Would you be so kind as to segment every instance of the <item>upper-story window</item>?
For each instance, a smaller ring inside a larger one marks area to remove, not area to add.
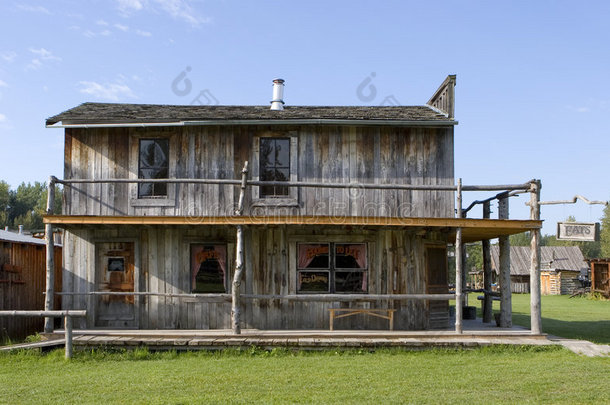
[[[167,179],[169,176],[169,139],[165,138],[158,138],[154,139],[139,139],[139,152],[138,175],[138,179]],[[138,189],[138,198],[152,198],[167,197],[167,183],[140,183]]]
[[[278,131],[262,130],[254,135],[253,139],[252,170],[252,179],[256,181],[291,182],[298,182],[297,172],[299,148],[298,143],[298,136],[296,131]],[[252,188],[252,205],[266,207],[298,207],[298,198],[299,192],[298,188],[281,185],[274,186],[261,186]]]
[[[260,158],[259,162],[260,166],[259,171],[261,181],[290,181],[290,138],[281,138],[268,137],[264,138],[260,138]],[[289,196],[289,188],[285,186],[263,186],[260,190],[260,197],[265,198],[284,197]]]

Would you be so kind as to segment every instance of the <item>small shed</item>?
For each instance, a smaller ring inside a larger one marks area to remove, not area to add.
[[[0,230],[0,310],[42,310],[44,306],[44,295],[46,279],[46,251],[45,240],[27,235],[4,230]],[[16,317],[0,317],[0,341],[7,337],[11,339],[20,339],[43,329],[43,318]],[[55,285],[56,291],[61,291],[61,259],[62,249],[61,245],[56,245],[54,250],[56,259],[55,264]],[[60,308],[60,298],[56,297],[56,308]]]
[[[579,275],[587,273],[588,267],[580,249],[575,246],[542,246],[541,251],[541,294],[546,295],[553,295],[570,294],[580,287]],[[510,257],[511,291],[515,293],[530,293],[530,246],[511,246]],[[497,275],[499,266],[499,247],[495,245],[491,247],[492,253],[492,267]]]
[[[609,298],[610,298],[610,259],[606,258],[607,259],[595,259],[590,261],[591,267],[591,291],[594,292],[600,293]]]

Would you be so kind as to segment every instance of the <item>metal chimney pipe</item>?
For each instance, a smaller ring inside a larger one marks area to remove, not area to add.
[[[284,80],[279,78],[273,80],[273,97],[271,103],[271,110],[283,110],[284,100],[283,102]]]
[[[18,234],[23,235],[24,227],[24,225],[19,225],[18,228]]]

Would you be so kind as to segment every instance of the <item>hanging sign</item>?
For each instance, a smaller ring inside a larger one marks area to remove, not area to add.
[[[580,241],[599,241],[599,235],[600,223],[588,223],[566,222],[559,222],[557,225],[557,240]]]

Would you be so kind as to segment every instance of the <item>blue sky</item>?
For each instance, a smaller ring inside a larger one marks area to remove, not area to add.
[[[44,119],[86,101],[179,104],[218,102],[222,104],[269,104],[272,78],[279,77],[286,79],[285,100],[288,105],[379,105],[389,96],[403,105],[423,105],[447,74],[457,74],[455,160],[456,175],[466,184],[507,184],[542,179],[542,200],[564,200],[579,194],[591,199],[610,200],[607,157],[610,141],[607,119],[610,115],[610,29],[610,1],[523,1],[501,2],[477,1],[324,1],[116,0],[2,1],[0,7],[0,176],[15,188],[20,182],[44,181],[51,175],[63,176],[63,131],[44,128]],[[573,214],[578,221],[597,221],[602,214],[602,206],[578,205],[543,207],[544,233],[555,233],[555,223]],[[370,101],[358,96],[357,87],[369,77],[377,93]],[[511,216],[526,219],[528,212],[522,198],[511,200]],[[191,84],[189,89],[183,80],[171,85],[182,72]],[[481,196],[466,194],[465,204]]]

